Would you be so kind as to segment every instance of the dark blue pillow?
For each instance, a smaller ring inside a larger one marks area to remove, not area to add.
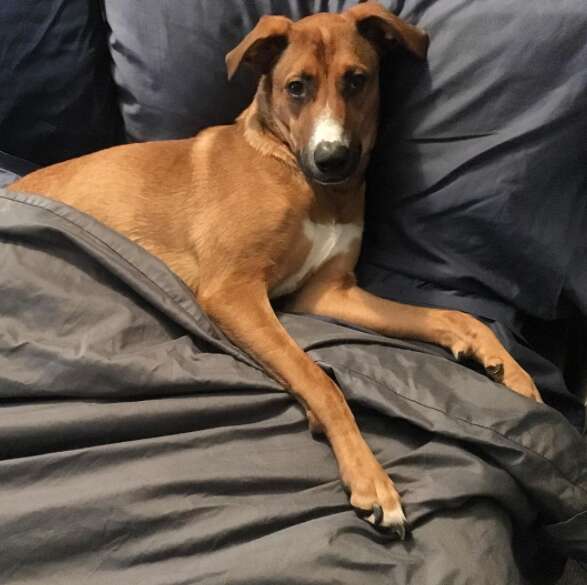
[[[417,21],[430,33],[431,45],[425,68],[399,55],[388,63],[382,77],[384,89],[382,130],[369,175],[367,235],[359,271],[362,284],[379,295],[406,302],[461,309],[514,326],[517,317],[529,314],[546,320],[557,316],[565,287],[573,287],[587,308],[587,288],[581,291],[569,272],[587,274],[586,242],[587,190],[587,12],[584,0],[536,0],[532,2],[452,0],[406,0],[400,13]]]
[[[105,25],[98,0],[1,0],[0,9],[0,150],[37,163],[49,164],[117,143],[121,136],[121,122],[111,77]]]

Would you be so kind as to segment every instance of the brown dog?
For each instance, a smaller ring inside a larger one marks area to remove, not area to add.
[[[442,345],[458,356],[470,356],[482,363],[489,375],[515,391],[540,401],[536,386],[485,325],[465,313],[403,305],[378,298],[358,288],[352,275],[360,249],[364,201],[364,171],[375,140],[379,105],[378,84],[379,52],[394,41],[422,59],[429,43],[424,32],[399,20],[376,3],[360,4],[341,14],[316,14],[294,23],[283,16],[266,16],[226,58],[229,77],[245,62],[262,74],[254,100],[233,125],[210,128],[191,139],[120,146],[40,170],[13,184],[11,189],[40,193],[72,205],[128,236],[161,259],[191,287],[200,305],[232,341],[251,355],[304,405],[312,428],[323,430],[331,445],[352,503],[372,524],[390,528],[405,537],[405,520],[397,490],[368,447],[339,388],[290,338],[273,312],[269,299],[289,294],[289,307],[295,311],[314,313],[348,321],[390,336],[422,340]]]

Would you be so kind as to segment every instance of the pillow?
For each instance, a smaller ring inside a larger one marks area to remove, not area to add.
[[[431,35],[428,63],[423,67],[399,55],[387,64],[382,79],[384,90],[382,128],[368,178],[367,230],[359,273],[361,284],[378,295],[406,302],[459,309],[515,326],[518,316],[527,315],[550,320],[559,312],[564,284],[575,282],[568,275],[569,267],[577,270],[580,249],[586,246],[587,183],[587,46],[585,39],[587,16],[584,0],[535,0],[531,3],[512,0],[443,0],[432,3],[421,0],[406,0],[401,15],[419,22]],[[587,270],[586,257],[579,262]],[[586,288],[580,292],[585,302]]]
[[[12,155],[43,164],[53,163],[113,144],[119,140],[121,127],[114,87],[110,75],[105,26],[97,0],[1,0],[0,5],[0,29],[2,33],[0,49],[0,149]]]
[[[110,43],[114,67],[114,77],[120,91],[120,104],[128,139],[134,141],[190,137],[206,126],[232,122],[251,100],[255,89],[255,79],[245,71],[240,72],[232,81],[228,82],[224,57],[253,27],[261,15],[270,13],[286,15],[296,19],[306,15],[314,2],[291,0],[218,0],[105,0],[105,13],[111,30]]]

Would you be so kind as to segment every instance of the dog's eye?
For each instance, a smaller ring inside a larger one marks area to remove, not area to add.
[[[365,85],[367,81],[367,76],[362,73],[353,72],[347,75],[346,80],[346,86],[352,93],[356,93],[360,91]]]
[[[303,81],[299,80],[293,80],[288,83],[286,87],[287,91],[289,95],[295,98],[304,98],[306,91],[306,87]]]

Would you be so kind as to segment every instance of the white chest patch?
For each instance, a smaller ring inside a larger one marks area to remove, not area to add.
[[[363,227],[354,223],[340,224],[333,223],[327,224],[319,224],[306,219],[303,225],[304,236],[311,242],[311,248],[303,264],[298,270],[276,286],[270,292],[270,297],[275,298],[290,293],[298,289],[304,280],[329,260],[338,255],[348,252],[352,243],[361,238]]]

